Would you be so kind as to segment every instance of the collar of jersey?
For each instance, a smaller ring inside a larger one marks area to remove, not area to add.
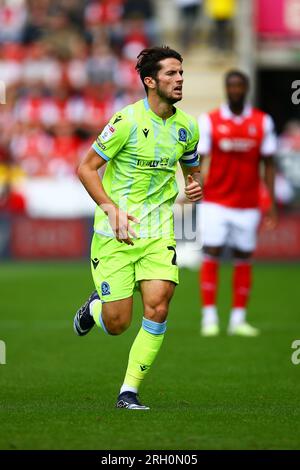
[[[240,115],[235,115],[231,110],[227,102],[220,106],[222,107],[220,108],[221,112],[221,115],[223,119],[230,119],[238,123],[242,122],[245,119],[250,116],[252,112],[252,108],[250,104],[245,104],[243,111]]]
[[[174,106],[175,111],[173,115],[166,119],[163,119],[155,113],[154,113],[150,107],[147,97],[142,101],[144,101],[144,105],[147,112],[156,120],[160,123],[164,123],[165,124],[168,122],[170,122],[176,114],[176,109]]]

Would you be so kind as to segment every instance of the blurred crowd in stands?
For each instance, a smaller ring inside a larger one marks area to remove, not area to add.
[[[136,57],[141,50],[157,41],[157,30],[153,5],[150,0],[9,0],[0,0],[0,80],[5,83],[5,94],[2,86],[2,102],[0,106],[0,208],[22,213],[25,204],[17,189],[23,177],[64,177],[75,174],[78,162],[104,124],[116,110],[141,97],[144,92],[135,69]]]
[[[114,112],[131,102],[138,100],[145,94],[135,69],[136,57],[144,47],[163,43],[160,36],[154,0],[0,0],[0,211],[17,213],[73,215],[74,207],[62,207],[67,199],[77,200],[76,208],[82,203],[80,214],[92,213],[93,206],[87,195],[74,182],[78,163],[104,125]],[[173,7],[177,9],[178,24],[173,27],[177,29],[179,47],[184,53],[194,43],[205,11],[214,34],[211,43],[222,51],[231,50],[230,39],[230,24],[236,12],[237,0],[173,0]],[[286,152],[286,142],[294,147],[295,135],[299,136],[299,123],[293,127],[292,138],[288,139],[289,133],[283,135],[281,166],[282,182],[279,194],[283,195],[282,184],[285,183],[285,201],[278,199],[283,205],[295,200],[295,192],[291,186],[287,187],[291,174],[294,189],[300,194],[300,166],[295,166],[299,160],[289,148]],[[42,178],[44,191],[52,203],[47,212],[46,200],[41,197],[41,186],[33,183]]]
[[[205,16],[209,25],[208,36],[206,40],[214,50],[222,54],[225,52],[232,52],[234,43],[233,22],[237,9],[238,0],[175,0],[178,9],[180,40],[182,50],[186,51],[195,39],[195,33],[198,28],[199,31],[199,25],[203,26],[203,17]]]

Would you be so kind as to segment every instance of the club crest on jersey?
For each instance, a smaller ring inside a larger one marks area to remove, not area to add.
[[[179,139],[179,141],[184,142],[188,141],[187,140],[187,133],[186,129],[182,128],[181,127],[178,131]]]
[[[102,296],[109,295],[111,294],[110,289],[110,285],[105,281],[103,281],[101,285],[101,288]]]
[[[229,133],[229,129],[228,126],[224,125],[225,124],[221,124],[218,126],[218,130],[220,133],[227,134]]]
[[[107,124],[100,135],[100,139],[105,142],[107,142],[111,137],[115,131],[116,130],[114,126],[110,124]]]
[[[250,124],[248,129],[249,135],[254,136],[257,134],[256,126],[254,124]]]

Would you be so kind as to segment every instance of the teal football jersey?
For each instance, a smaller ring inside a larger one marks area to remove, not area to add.
[[[107,163],[102,182],[107,195],[111,198],[118,207],[139,219],[139,224],[130,223],[140,238],[152,238],[169,237],[174,235],[173,212],[173,207],[178,191],[175,175],[179,161],[188,166],[199,166],[197,147],[199,137],[198,126],[196,120],[181,110],[174,107],[174,114],[165,121],[151,110],[146,98],[124,108],[115,114],[99,135],[92,147]],[[97,233],[108,236],[114,236],[106,215],[101,208],[96,206],[94,229]]]

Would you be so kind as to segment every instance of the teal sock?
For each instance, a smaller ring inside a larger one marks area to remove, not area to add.
[[[90,311],[95,322],[98,327],[102,329],[105,333],[109,334],[109,333],[106,328],[102,318],[102,304],[101,300],[94,300],[90,305]]]
[[[128,365],[123,385],[121,390],[137,391],[140,385],[155,359],[161,347],[166,329],[166,322],[159,323],[143,318],[143,322],[142,327],[135,339],[130,351]]]

